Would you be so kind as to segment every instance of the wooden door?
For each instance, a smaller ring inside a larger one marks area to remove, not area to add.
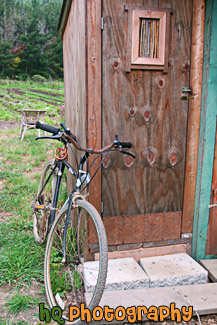
[[[103,11],[104,25],[102,34],[102,146],[109,144],[117,133],[121,141],[130,141],[134,144],[131,152],[136,155],[136,161],[128,156],[112,153],[104,160],[102,175],[102,196],[103,218],[107,231],[108,241],[110,245],[151,242],[180,239],[181,233],[181,215],[183,199],[186,135],[188,107],[188,100],[182,100],[182,87],[189,87],[190,54],[191,48],[191,34],[192,0],[152,0],[148,1],[138,0],[103,0]],[[126,73],[126,63],[128,50],[127,39],[129,24],[128,11],[124,9],[126,5],[144,8],[169,8],[173,10],[170,16],[170,26],[167,37],[168,45],[168,73],[161,70],[132,69]]]

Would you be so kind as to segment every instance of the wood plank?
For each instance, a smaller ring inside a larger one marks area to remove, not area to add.
[[[119,251],[109,252],[108,254],[108,258],[111,259],[116,258],[120,258],[133,257],[139,263],[139,259],[145,257],[158,256],[170,254],[182,253],[186,253],[187,245],[188,244],[180,244],[178,245],[174,245],[161,247],[149,248],[142,248],[131,250]],[[99,255],[97,252],[95,255],[95,260],[99,260]]]
[[[217,207],[211,207],[209,213],[209,219],[207,236],[206,255],[215,254],[217,254]],[[214,159],[213,168],[212,183],[210,199],[210,205],[212,205],[217,204],[217,133],[216,131],[215,148]]]
[[[145,237],[145,226],[144,228],[145,220],[145,216],[143,215],[137,215],[135,216],[127,216],[123,218],[124,224],[123,230],[124,236],[124,244],[136,243],[143,242]]]
[[[163,218],[164,214],[163,213],[160,213],[156,214],[149,214],[145,215],[145,240],[146,242],[150,241],[150,242],[162,240],[163,234],[163,224],[164,220]]]
[[[118,216],[106,218],[102,218],[108,239],[108,244],[113,246],[118,245],[130,246],[133,245],[140,244],[144,246],[144,242],[148,247],[148,242],[155,243],[162,243],[162,245],[169,244],[174,244],[178,241],[183,243],[184,242],[191,242],[191,239],[186,241],[180,239],[181,225],[181,212],[174,212],[151,214],[146,215],[126,216]],[[94,227],[90,222],[89,227],[92,234],[90,239],[90,243],[93,244],[95,243],[97,238],[92,231]]]
[[[186,239],[167,240],[158,241],[152,242],[134,243],[130,244],[125,244],[113,246],[109,245],[108,247],[108,251],[112,252],[115,251],[119,251],[132,250],[137,249],[143,247],[143,248],[160,247],[172,245],[183,244],[187,244],[187,252],[190,256],[191,254],[191,248],[190,250],[191,244],[191,238],[184,238]],[[90,251],[96,253],[100,252],[99,251],[99,246],[100,245],[92,243],[94,244],[89,244]]]
[[[85,0],[74,0],[72,3],[67,22],[63,36],[63,49],[64,71],[64,84],[65,106],[65,112],[66,124],[76,136],[82,146],[86,147],[86,70],[85,65],[86,59],[85,28]],[[70,193],[75,184],[74,179],[70,173],[67,173],[67,178],[68,190]],[[74,167],[75,165],[74,157],[69,149],[69,161]]]
[[[217,82],[217,68],[216,63],[217,39],[215,34],[217,29],[217,3],[213,2],[211,3],[207,2],[206,15],[205,42],[204,70],[203,77],[202,101],[201,112],[201,120],[200,137],[198,165],[197,182],[198,185],[196,193],[195,202],[196,210],[195,208],[192,250],[192,255],[198,260],[205,259],[207,233],[209,216],[209,208],[212,178],[216,130],[216,110],[217,96],[216,92]]]
[[[181,219],[182,213],[180,211],[176,212],[164,213],[164,217],[163,236],[163,240],[175,239],[180,238],[181,234]]]
[[[125,234],[123,230],[124,228],[124,224],[123,217],[119,216],[121,217],[117,217],[103,218],[103,221],[106,233],[108,244],[112,246],[125,243],[124,242]]]
[[[184,202],[183,200],[183,213],[182,232],[186,233],[188,232],[192,232],[195,201],[196,182],[197,172],[198,150],[200,122],[200,113],[201,101],[202,89],[203,67],[204,34],[205,18],[205,0],[193,0],[193,11],[192,34],[191,61],[190,80],[190,84],[192,88],[193,96],[190,96],[189,103],[188,125],[187,138],[186,160],[185,175]]]
[[[87,97],[87,104],[88,102],[87,111],[87,144],[89,148],[100,149],[101,147],[101,0],[92,0],[87,2],[87,69],[88,73],[87,86],[88,92]],[[101,168],[96,175],[94,179],[89,186],[89,200],[101,214]],[[95,173],[97,166],[97,162],[93,167],[91,171],[91,176]],[[89,164],[93,161],[94,157],[90,157]],[[98,162],[101,160],[99,158]]]

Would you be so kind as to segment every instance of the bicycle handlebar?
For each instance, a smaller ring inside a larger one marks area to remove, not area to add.
[[[120,144],[122,148],[131,148],[132,147],[132,143],[130,142],[119,142],[119,144]]]
[[[60,129],[47,125],[43,124],[38,121],[37,123],[36,121],[36,128],[39,129],[43,130],[50,133],[53,133],[54,137],[41,137],[44,138],[48,138],[60,140],[61,138],[65,141],[67,141],[73,144],[78,150],[82,151],[96,154],[100,154],[105,152],[113,148],[120,148],[118,149],[126,148],[130,148],[132,147],[132,143],[128,142],[122,142],[118,141],[118,136],[116,136],[116,140],[114,142],[107,146],[101,149],[99,149],[81,148],[77,141],[76,142],[76,137],[72,134],[70,130],[65,128],[65,125],[64,127],[64,131],[63,133]],[[57,136],[59,132],[61,132],[59,136]],[[134,157],[136,157],[134,155],[130,154]]]
[[[55,135],[57,135],[59,132],[61,130],[54,127],[40,123],[41,122],[37,121],[36,124],[35,123],[37,129],[40,129],[47,132],[52,133]]]
[[[81,148],[76,141],[71,135],[67,134],[65,132],[63,133],[66,139],[75,146],[78,150],[91,153],[98,154],[104,153],[106,151],[112,148],[113,147],[113,143],[101,149],[96,150],[96,149],[85,148]]]

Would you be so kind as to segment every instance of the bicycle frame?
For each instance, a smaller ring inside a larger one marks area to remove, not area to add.
[[[55,172],[57,168],[57,180],[55,188],[54,195],[53,203],[51,208],[51,212],[49,218],[49,225],[52,226],[54,222],[57,208],[57,204],[58,200],[60,187],[62,176],[66,167],[69,171],[76,179],[76,185],[75,187],[64,203],[61,209],[62,210],[68,203],[69,205],[69,211],[71,208],[70,204],[69,204],[73,197],[73,193],[79,190],[79,189],[82,184],[79,175],[83,168],[84,163],[88,160],[89,153],[85,153],[84,156],[82,156],[80,160],[80,164],[78,172],[69,164],[67,160],[63,159],[64,160],[55,160],[54,166],[52,170],[45,181],[45,182],[39,194],[38,193],[38,198],[42,194],[52,175],[55,173]]]

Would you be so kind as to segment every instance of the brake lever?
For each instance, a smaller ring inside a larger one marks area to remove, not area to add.
[[[135,159],[136,159],[136,156],[129,152],[125,151],[121,149],[120,148],[120,152],[124,154],[128,155]]]
[[[59,140],[60,142],[61,136],[57,134],[57,135],[52,136],[48,136],[36,137],[35,140],[44,139],[50,139]]]

